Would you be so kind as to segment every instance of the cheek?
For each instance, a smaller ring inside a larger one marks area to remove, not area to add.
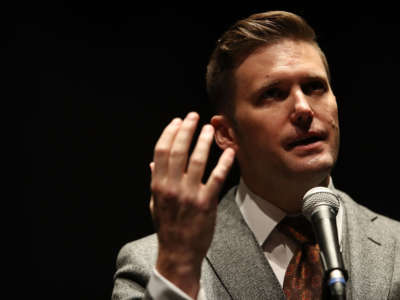
[[[320,113],[319,116],[324,123],[329,126],[329,128],[337,130],[339,129],[338,113],[338,109],[335,98],[333,96],[333,98],[329,100],[327,105],[327,102],[321,103],[321,105],[319,108]]]
[[[332,98],[328,106],[325,101],[325,105],[321,106],[321,110],[319,110],[320,114],[317,117],[321,123],[322,122],[325,129],[329,131],[332,145],[333,148],[338,148],[339,146],[339,140],[340,132],[339,128],[338,109],[335,98]]]
[[[243,120],[239,123],[238,132],[239,143],[242,149],[247,152],[257,153],[260,152],[272,152],[275,144],[278,143],[280,130],[273,122],[269,122],[264,118],[250,118]]]
[[[327,112],[327,116],[326,121],[328,127],[328,131],[329,129],[331,133],[333,152],[338,152],[339,145],[340,141],[340,132],[338,114],[337,106],[335,105]]]
[[[337,106],[336,106],[331,110],[330,114],[331,118],[330,124],[333,129],[338,130],[339,130],[339,124],[338,113]]]
[[[338,116],[338,108],[336,98],[335,96],[332,96],[330,108],[330,113],[334,122],[333,126],[334,125],[337,129],[339,127]]]
[[[251,142],[252,139],[254,143],[261,144],[270,144],[274,141],[278,139],[280,131],[279,121],[273,118],[268,118],[265,116],[260,116],[262,117],[250,118],[243,120],[241,128],[241,132],[243,137]]]

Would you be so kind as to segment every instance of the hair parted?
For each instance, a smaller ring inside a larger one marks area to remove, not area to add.
[[[314,31],[303,18],[295,14],[284,11],[270,11],[268,12],[254,14],[244,19],[237,22],[226,31],[218,41],[216,47],[213,52],[207,67],[206,80],[207,90],[210,100],[214,105],[217,112],[226,114],[229,117],[233,117],[234,111],[234,105],[233,101],[235,93],[234,71],[249,54],[261,46],[270,45],[285,39],[301,40],[313,44],[319,51],[328,76],[330,77],[328,64],[325,56],[316,41],[316,36]]]

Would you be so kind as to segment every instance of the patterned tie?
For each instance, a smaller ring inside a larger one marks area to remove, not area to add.
[[[285,217],[278,225],[278,230],[297,241],[301,245],[291,260],[286,271],[283,285],[283,289],[287,299],[289,300],[310,299],[322,299],[322,267],[319,254],[319,245],[316,243],[314,234],[312,230],[311,223],[306,220],[302,215],[297,217]]]

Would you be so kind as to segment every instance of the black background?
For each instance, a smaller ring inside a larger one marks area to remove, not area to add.
[[[27,81],[21,86],[25,110],[25,155],[29,161],[25,179],[25,211],[32,265],[26,279],[32,289],[22,291],[36,294],[39,299],[110,299],[116,255],[123,244],[153,232],[148,206],[149,192],[149,163],[152,158],[153,147],[164,126],[175,116],[183,117],[191,110],[200,112],[202,125],[212,117],[207,104],[204,76],[206,64],[217,39],[234,21],[256,12],[274,9],[288,10],[302,15],[316,29],[321,47],[327,55],[333,78],[333,88],[338,100],[342,139],[339,161],[333,173],[335,185],[348,193],[360,203],[378,212],[400,220],[396,195],[399,163],[398,151],[399,51],[398,34],[400,23],[393,6],[348,7],[326,3],[294,6],[228,2],[172,4],[92,1],[70,2],[53,1],[34,7],[26,16],[17,18],[17,24],[8,44],[24,67],[20,77]],[[235,168],[226,183],[225,190],[237,181],[238,175]],[[208,169],[212,167],[220,153],[214,145]]]

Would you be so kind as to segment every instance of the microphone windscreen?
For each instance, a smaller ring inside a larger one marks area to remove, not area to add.
[[[323,205],[327,206],[331,209],[336,217],[340,204],[339,200],[337,196],[331,189],[324,187],[316,187],[311,189],[305,194],[303,198],[302,213],[307,219],[311,221],[311,217],[316,210],[317,210],[319,206]]]

